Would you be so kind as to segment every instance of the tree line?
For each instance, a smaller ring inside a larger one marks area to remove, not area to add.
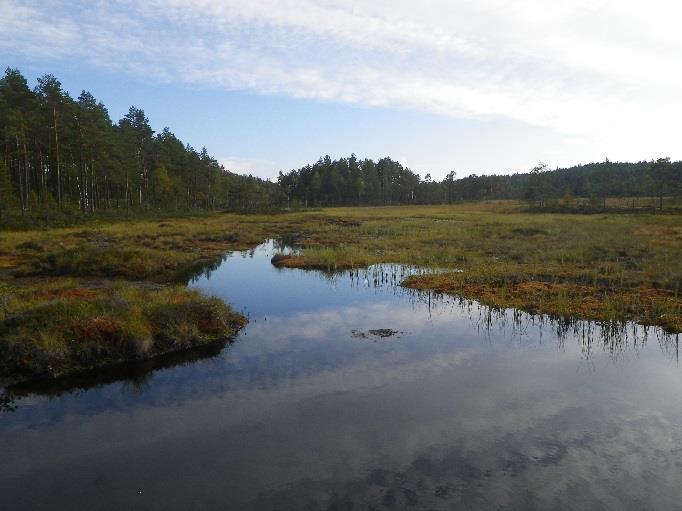
[[[134,106],[117,122],[112,122],[106,107],[85,90],[75,100],[66,92],[57,78],[48,74],[39,78],[33,89],[18,69],[7,68],[0,82],[0,139],[2,155],[0,162],[0,215],[7,211],[19,211],[23,214],[35,211],[79,210],[85,213],[114,210],[119,211],[222,209],[245,210],[264,208],[278,202],[281,192],[275,184],[255,177],[237,175],[226,170],[204,148],[197,150],[181,141],[167,128],[156,134],[142,109]]]
[[[459,179],[452,170],[440,181],[419,174],[391,158],[360,159],[353,155],[333,160],[328,156],[298,169],[280,173],[276,182],[235,174],[226,169],[203,148],[199,151],[182,142],[167,128],[155,134],[143,109],[134,106],[117,122],[112,121],[105,106],[86,90],[74,100],[53,75],[40,76],[32,89],[18,69],[7,68],[0,81],[0,221],[7,212],[18,213],[77,211],[87,214],[110,211],[121,212],[217,210],[258,211],[268,209],[347,205],[434,204],[473,200],[507,199],[524,200],[533,208],[548,209],[571,202],[572,198],[586,198],[593,207],[605,206],[607,197],[656,197],[662,209],[664,197],[682,192],[682,162],[671,162],[669,158],[633,163],[617,163],[608,161],[552,170],[541,164],[527,172],[505,175],[468,175]]]
[[[542,163],[527,172],[505,175],[468,175],[458,179],[454,171],[450,172],[440,181],[435,180],[428,174],[423,178],[415,172],[390,158],[382,158],[376,162],[370,159],[358,159],[355,155],[333,160],[327,155],[314,163],[279,175],[278,182],[289,205],[298,206],[420,204],[449,203],[460,201],[507,199],[526,201],[534,209],[550,208],[571,203],[576,198],[588,199],[590,207],[605,207],[607,197],[657,197],[659,208],[663,208],[663,197],[682,193],[682,162],[671,162],[669,158],[633,163],[617,163],[608,161],[552,170]]]

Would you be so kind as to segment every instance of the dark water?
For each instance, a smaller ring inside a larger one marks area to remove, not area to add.
[[[271,243],[250,253],[232,255],[216,270],[191,284],[223,298],[250,316],[251,322],[234,343],[51,384],[17,387],[6,391],[0,415],[0,509],[162,509],[525,509],[679,509],[682,504],[682,375],[677,359],[677,340],[643,328],[559,324],[510,311],[492,312],[473,303],[409,292],[395,286],[404,270],[393,266],[330,277],[320,273],[275,269],[270,265]],[[368,331],[388,328],[398,333],[384,338]]]

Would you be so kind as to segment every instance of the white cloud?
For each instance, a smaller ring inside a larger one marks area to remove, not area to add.
[[[33,58],[74,58],[153,77],[157,80],[322,100],[411,109],[457,117],[502,117],[549,128],[566,135],[566,151],[598,151],[613,158],[627,159],[671,153],[679,144],[675,125],[682,112],[682,65],[682,34],[676,26],[682,11],[674,2],[651,0],[646,5],[630,0],[519,1],[487,0],[433,0],[424,5],[405,0],[323,0],[151,0],[144,2],[123,1],[110,3],[33,2],[10,0],[0,5],[0,52],[24,53]],[[247,170],[250,165],[238,161],[233,166]]]
[[[254,158],[250,158],[235,156],[226,156],[218,159],[220,164],[222,164],[226,169],[235,173],[255,175],[268,178],[276,178],[277,176],[276,163],[270,160]]]

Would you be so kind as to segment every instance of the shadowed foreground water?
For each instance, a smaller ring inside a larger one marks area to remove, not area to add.
[[[407,269],[391,266],[332,275],[271,267],[272,242],[248,253],[235,254],[190,284],[221,297],[250,316],[251,322],[233,343],[54,383],[27,385],[6,389],[0,410],[0,509],[186,509],[577,509],[675,509],[682,503],[682,380],[677,361],[677,339],[641,327],[559,323],[510,311],[491,311],[471,302],[402,290],[397,283]],[[384,337],[371,330],[391,329]]]

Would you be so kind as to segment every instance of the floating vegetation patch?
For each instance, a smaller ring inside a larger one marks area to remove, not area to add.
[[[366,331],[352,330],[351,333],[353,338],[367,339],[368,338],[380,338],[382,339],[399,336],[405,332],[399,331],[388,328],[383,328],[381,329],[371,329]]]

